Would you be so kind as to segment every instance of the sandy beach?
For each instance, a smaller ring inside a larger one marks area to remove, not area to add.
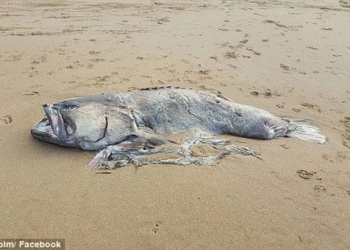
[[[245,1],[185,0],[163,1],[134,0],[130,1],[74,0],[2,0],[0,12],[0,119],[0,191],[0,238],[61,238],[66,240],[66,249],[254,249],[258,250],[295,249],[345,250],[350,248],[350,4],[348,0]],[[136,90],[140,88],[168,85],[222,93],[236,102],[265,109],[276,115],[311,119],[327,138],[327,142],[321,145],[288,138],[280,138],[268,141],[228,137],[234,144],[252,147],[261,154],[262,160],[247,156],[230,156],[211,166],[197,166],[153,165],[136,168],[129,166],[118,169],[109,174],[97,174],[84,168],[96,153],[61,147],[34,139],[30,133],[30,127],[44,116],[41,105],[75,97]]]

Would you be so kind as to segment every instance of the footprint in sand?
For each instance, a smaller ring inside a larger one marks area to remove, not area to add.
[[[346,8],[350,8],[350,1],[346,0],[340,0],[339,2],[340,6]]]
[[[321,193],[325,193],[328,195],[333,196],[336,194],[331,192],[332,193],[327,192],[327,188],[322,184],[323,180],[321,177],[317,177],[317,173],[314,171],[309,171],[301,169],[299,170],[296,171],[296,172],[300,178],[307,180],[309,180],[312,182],[316,181],[316,184],[314,184],[314,190],[319,192]]]
[[[246,50],[251,52],[255,55],[261,55],[261,53],[251,48],[246,48]]]
[[[280,68],[281,68],[285,71],[289,71],[290,69],[290,67],[284,64],[280,63]]]
[[[25,93],[26,96],[30,96],[39,95],[39,92],[37,91],[32,91]]]
[[[318,105],[313,104],[305,102],[300,103],[301,106],[308,108],[313,109],[320,113],[322,112],[322,111]]]
[[[316,185],[315,184],[314,189],[319,192],[324,192],[324,193],[328,190],[322,185]]]
[[[4,117],[3,115],[1,119],[2,123],[7,124],[8,124],[12,123],[13,119],[11,115],[5,115]]]
[[[349,153],[345,151],[337,151],[335,155],[323,154],[322,155],[322,159],[326,161],[332,162],[341,162],[341,163],[345,161],[349,160]]]
[[[251,56],[249,55],[241,54],[245,52],[239,49],[245,49],[245,50],[253,54],[251,55],[259,56],[262,54],[250,47],[246,47],[246,43],[247,44],[249,40],[248,39],[244,39],[240,41],[239,41],[238,45],[235,46],[228,42],[225,43],[221,45],[221,47],[225,47],[234,50],[232,51],[227,51],[224,55],[225,58],[228,59],[233,58],[235,59],[239,57],[246,58],[251,58]],[[245,37],[247,37],[250,35],[246,34],[245,33]],[[239,50],[242,52],[240,54],[238,51]],[[216,58],[211,58],[214,59],[218,59]]]
[[[346,147],[350,149],[350,117],[344,117],[344,119],[343,120],[339,120],[339,121],[343,126],[345,130],[345,131],[342,135],[342,144]]]
[[[304,179],[309,179],[315,175],[317,173],[313,171],[308,171],[301,169],[297,171],[297,173],[299,176],[300,177]]]
[[[268,89],[265,91],[260,93],[257,91],[252,91],[250,94],[254,96],[257,96],[262,95],[266,98],[270,98],[274,96],[280,96],[282,95],[277,92],[272,92],[270,91],[272,90]],[[282,105],[278,105],[279,108],[284,108],[280,106]]]
[[[292,71],[296,72],[300,74],[306,75],[306,72],[305,72],[294,67],[290,67],[290,66],[280,63],[280,67],[283,71],[284,73],[288,73],[288,74]]]
[[[11,55],[3,61],[7,62],[13,62],[20,61],[22,59],[23,55],[24,54],[15,54]]]
[[[38,64],[47,62],[47,60],[46,55],[43,55],[41,56],[36,57],[30,59],[32,60],[31,63],[32,65],[36,65]]]

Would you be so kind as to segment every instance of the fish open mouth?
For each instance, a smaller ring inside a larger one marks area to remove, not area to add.
[[[46,141],[60,144],[60,140],[65,146],[68,138],[68,134],[66,130],[66,125],[60,112],[55,108],[50,105],[45,104],[43,106],[45,113],[45,115],[43,119],[32,126],[31,133],[33,136],[42,140]]]
[[[40,121],[33,125],[31,129],[31,134],[35,137],[39,138],[40,139],[50,138],[57,137],[53,132],[48,118],[46,117],[48,116],[44,116],[44,118]]]

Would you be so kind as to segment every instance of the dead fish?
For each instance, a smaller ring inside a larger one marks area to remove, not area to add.
[[[31,134],[38,139],[67,147],[79,148],[85,150],[101,150],[91,162],[89,166],[95,166],[108,159],[113,152],[126,152],[151,149],[157,146],[168,142],[175,143],[161,135],[165,133],[176,133],[196,129],[213,134],[225,134],[258,139],[272,139],[278,137],[294,137],[311,142],[322,143],[326,142],[326,137],[319,133],[319,129],[304,120],[295,120],[276,116],[264,110],[250,106],[235,103],[228,99],[208,92],[185,89],[163,88],[150,88],[126,93],[113,93],[95,96],[76,98],[43,106],[45,117],[31,128]]]

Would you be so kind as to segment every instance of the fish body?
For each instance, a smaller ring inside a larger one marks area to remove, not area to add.
[[[320,134],[318,128],[303,122],[299,122],[276,116],[264,110],[250,106],[235,103],[226,98],[208,92],[185,89],[159,88],[122,93],[113,93],[87,97],[75,98],[43,106],[45,113],[44,118],[33,126],[31,130],[32,135],[42,140],[68,147],[80,148],[84,150],[102,150],[115,145],[118,149],[126,151],[143,147],[158,145],[169,141],[161,135],[167,133],[177,133],[194,129],[198,129],[213,134],[227,134],[249,138],[264,139],[272,139],[278,137],[297,137],[304,140],[320,143],[324,143],[326,138]]]

